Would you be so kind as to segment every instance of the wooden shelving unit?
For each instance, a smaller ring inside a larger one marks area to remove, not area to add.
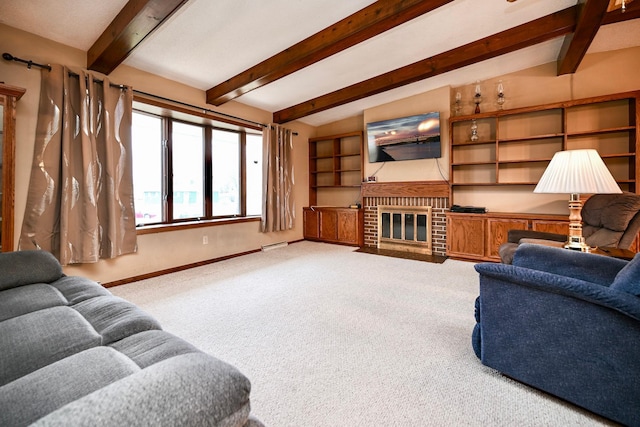
[[[359,191],[363,178],[363,132],[358,131],[344,134],[313,138],[309,139],[309,203],[312,207],[318,203],[318,191],[342,190],[349,189]]]
[[[456,191],[464,192],[493,190],[497,193],[509,186],[522,189],[522,193],[531,193],[556,151],[576,149],[596,149],[623,191],[640,193],[640,161],[637,148],[640,137],[640,91],[635,91],[543,105],[450,118],[450,204],[456,204]],[[568,226],[566,217],[553,215],[510,213],[464,214],[448,212],[447,217],[447,256],[482,261],[499,261],[498,246],[505,241],[509,229],[531,229],[565,234]],[[471,141],[471,125],[475,119],[478,129],[478,141]]]
[[[363,209],[350,209],[348,205],[359,199],[363,176],[363,131],[358,131],[341,134],[314,138],[309,139],[309,207],[303,207],[304,239],[358,246],[362,246],[364,241]],[[322,207],[317,207],[319,195],[322,195]],[[351,201],[344,202],[345,198]]]
[[[523,108],[450,118],[451,151],[450,176],[452,192],[451,197],[455,201],[455,189],[465,186],[536,185],[555,152],[564,150],[592,148],[598,151],[622,189],[637,193],[640,167],[637,151],[639,132],[640,91],[637,91]],[[474,119],[478,127],[478,141],[470,141],[470,129]]]

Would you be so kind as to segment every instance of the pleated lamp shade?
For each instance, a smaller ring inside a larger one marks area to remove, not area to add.
[[[596,150],[592,149],[581,149],[556,152],[534,190],[534,193],[557,193],[572,194],[623,193]]]

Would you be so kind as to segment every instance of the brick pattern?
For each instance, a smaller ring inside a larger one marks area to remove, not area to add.
[[[377,209],[378,205],[397,206],[432,206],[432,251],[434,255],[446,255],[446,213],[448,210],[448,198],[434,197],[363,197],[364,221],[364,245],[370,247],[377,247],[377,242],[378,236]]]

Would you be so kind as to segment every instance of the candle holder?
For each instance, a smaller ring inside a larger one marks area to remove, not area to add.
[[[458,116],[461,114],[461,101],[462,97],[460,92],[457,92],[455,98],[455,115]]]
[[[498,84],[497,91],[497,101],[498,107],[501,111],[503,109],[503,105],[505,101],[504,88],[501,79]]]
[[[480,112],[480,104],[482,100],[481,90],[479,82],[478,82],[475,87],[474,104],[475,102],[475,114],[481,113]]]

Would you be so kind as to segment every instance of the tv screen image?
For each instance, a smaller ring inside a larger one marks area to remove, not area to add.
[[[429,113],[369,123],[367,125],[367,135],[369,158],[369,163],[432,158],[441,158],[440,117],[440,112],[431,112]]]

